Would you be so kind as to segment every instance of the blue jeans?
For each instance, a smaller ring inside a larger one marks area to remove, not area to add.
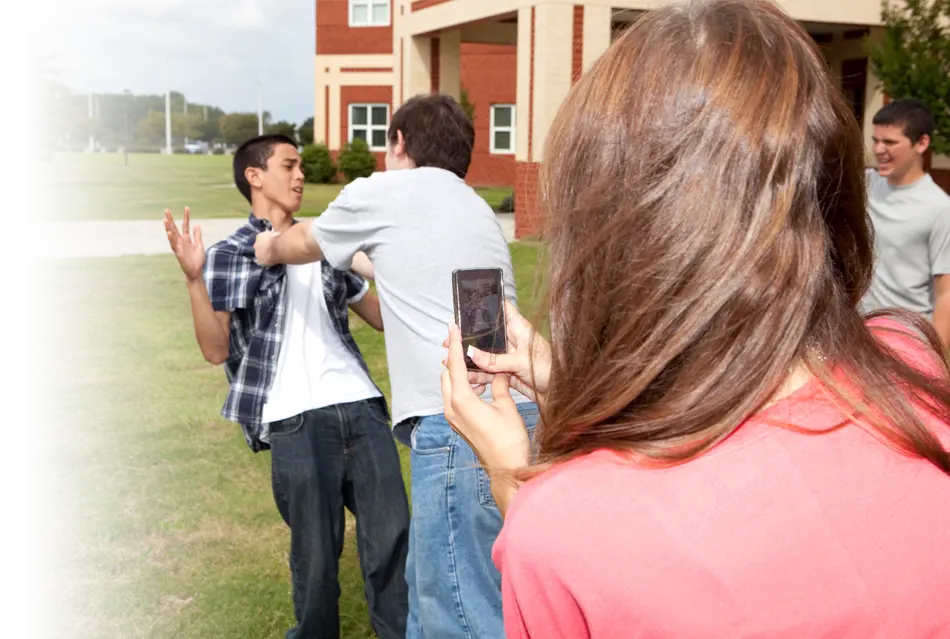
[[[408,593],[404,575],[409,539],[409,510],[398,454],[381,398],[319,408],[270,424],[273,494],[281,515],[291,530],[290,566],[296,626],[287,631],[287,639],[339,638],[339,596],[338,565],[343,546],[345,521],[344,507],[355,515],[358,552],[373,629],[382,638],[402,639],[405,635]]]
[[[502,525],[502,517],[492,497],[487,473],[479,466],[473,451],[441,415],[418,418],[411,434],[412,500],[413,504],[406,578],[409,588],[409,614],[406,639],[496,639],[504,637],[501,594],[501,578],[491,559],[491,550]],[[538,408],[534,403],[519,404],[519,410],[531,433],[538,420]]]

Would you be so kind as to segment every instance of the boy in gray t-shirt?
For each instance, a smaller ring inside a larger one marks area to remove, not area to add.
[[[409,589],[407,638],[504,637],[499,574],[491,559],[491,549],[503,521],[491,495],[489,481],[468,444],[456,434],[444,417],[441,376],[447,325],[454,320],[452,271],[461,268],[501,268],[506,297],[515,303],[515,286],[508,244],[491,208],[465,182],[475,137],[471,122],[454,99],[444,96],[413,97],[394,114],[388,132],[387,171],[349,183],[319,219],[300,223],[280,236],[260,234],[255,247],[258,260],[265,265],[316,261],[324,257],[334,268],[349,269],[357,252],[364,252],[371,260],[381,304],[392,391],[393,423],[396,437],[411,447],[412,482],[411,487],[412,511],[406,578]],[[538,420],[538,407],[520,394],[512,393],[529,430]]]
[[[871,286],[861,303],[861,311],[868,312],[884,308],[897,307],[920,313],[931,320],[944,345],[950,345],[950,198],[923,169],[923,157],[928,148],[934,127],[933,116],[924,104],[916,100],[897,100],[883,107],[874,117],[874,149],[879,169],[867,171],[868,211],[875,231],[875,268]]]

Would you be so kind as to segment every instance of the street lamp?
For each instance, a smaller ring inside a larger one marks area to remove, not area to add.
[[[166,86],[165,101],[166,138],[166,152],[169,156],[172,155],[171,128],[170,94],[170,90],[168,64],[168,57],[166,54],[165,61],[165,82]]]
[[[128,167],[128,147],[129,143],[128,126],[128,118],[129,104],[131,97],[131,92],[125,88],[124,93],[126,97],[125,101],[124,118],[124,165]]]
[[[263,121],[262,98],[262,86],[259,78],[255,75],[255,80],[258,86],[258,134],[259,136],[263,135]]]

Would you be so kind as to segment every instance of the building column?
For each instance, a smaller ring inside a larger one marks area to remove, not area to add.
[[[329,144],[326,133],[327,131],[328,103],[328,82],[322,62],[318,59],[316,64],[314,90],[314,139],[310,140],[301,140],[302,144],[307,145],[316,143]]]
[[[439,78],[438,89],[439,93],[453,97],[456,101],[460,100],[461,94],[461,29],[457,29],[439,34]]]
[[[519,10],[518,18],[517,129],[515,201],[515,236],[519,238],[535,235],[543,229],[543,215],[539,208],[538,187],[538,176],[548,131],[572,84],[572,55],[574,39],[574,5],[543,2],[533,7]]]
[[[431,84],[432,64],[431,56],[432,38],[427,36],[406,36],[403,40],[404,52],[403,50],[404,64],[402,99],[403,103],[412,97],[418,95],[430,95]]]
[[[599,6],[589,5],[584,7],[583,18],[582,59],[582,72],[589,70],[594,63],[609,47],[611,43],[611,18],[612,8],[608,6]]]

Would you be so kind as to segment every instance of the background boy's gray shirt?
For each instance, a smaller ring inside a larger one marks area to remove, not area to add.
[[[873,169],[867,169],[868,210],[875,232],[875,256],[874,273],[871,286],[861,303],[862,313],[888,307],[897,307],[920,313],[932,320],[935,301],[933,277],[950,273],[950,198],[928,175],[909,186],[893,187]]]
[[[454,321],[452,271],[464,268],[502,268],[506,298],[516,304],[515,284],[509,248],[493,211],[477,193],[455,174],[438,168],[425,167],[413,169],[379,172],[348,184],[313,225],[313,233],[330,265],[348,271],[355,253],[363,250],[374,264],[376,285],[381,304],[392,393],[393,425],[412,417],[440,414],[444,411],[440,380],[448,322]],[[512,392],[516,402],[527,401],[522,395]]]

